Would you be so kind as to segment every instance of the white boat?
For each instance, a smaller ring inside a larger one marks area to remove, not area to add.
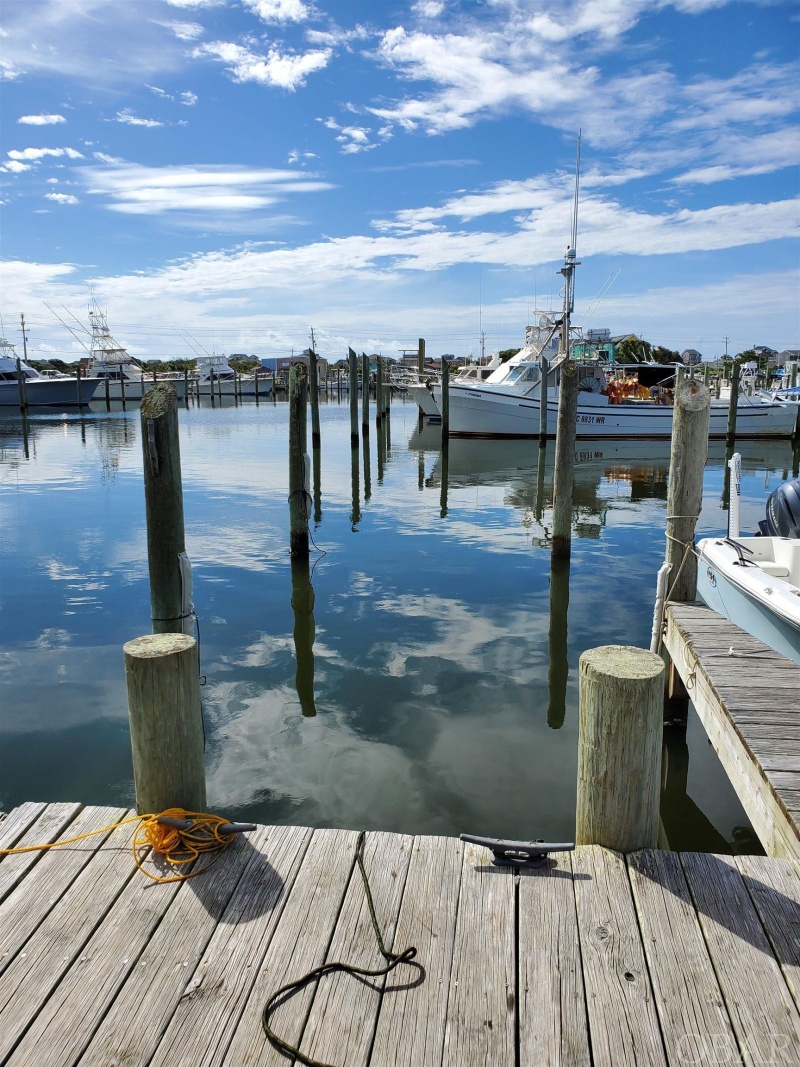
[[[96,377],[75,377],[68,375],[42,375],[24,361],[20,361],[20,368],[24,382],[24,401],[29,406],[69,407],[88,405],[101,381]],[[20,392],[15,345],[0,337],[0,406],[20,408]]]
[[[441,419],[441,413],[434,394],[434,387],[441,384],[441,376],[437,373],[420,375],[420,372],[408,372],[417,375],[407,384],[407,394],[416,401],[422,414],[433,419]],[[494,353],[488,362],[471,363],[464,366],[453,376],[452,381],[467,384],[486,380],[501,364],[499,353]]]
[[[197,358],[195,379],[200,395],[210,395],[219,396],[266,396],[271,393],[273,377],[261,373],[257,378],[253,375],[238,375],[225,356],[212,355]]]
[[[733,472],[730,515],[731,531],[727,537],[705,538],[698,542],[698,594],[707,605],[786,657],[800,664],[800,479],[786,482],[773,493],[767,503],[767,518],[760,523],[762,535],[741,537],[738,533],[739,457],[737,453],[731,462]]]
[[[100,379],[101,383],[95,399],[126,400],[134,401],[142,399],[145,393],[160,381],[170,381],[175,388],[177,396],[182,399],[186,394],[185,376],[178,374],[148,372],[144,365],[129,355],[128,351],[117,343],[110,332],[105,314],[93,298],[89,311],[91,331],[90,354],[87,366],[89,374]]]

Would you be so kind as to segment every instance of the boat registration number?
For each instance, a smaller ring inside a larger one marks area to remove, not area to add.
[[[585,415],[580,415],[577,421],[582,424],[604,424],[605,420],[605,416]]]

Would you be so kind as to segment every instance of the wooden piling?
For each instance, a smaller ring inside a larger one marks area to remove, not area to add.
[[[543,447],[546,443],[547,437],[548,403],[548,372],[549,366],[547,358],[541,353],[540,358],[541,372],[540,395],[539,445]]]
[[[185,544],[177,398],[173,384],[162,381],[146,393],[142,400],[140,411],[143,458],[151,612],[153,633],[191,633],[193,628],[191,600],[191,583]]]
[[[362,352],[361,363],[362,403],[362,434],[368,433],[369,427],[369,400],[370,368],[369,359],[367,355]]]
[[[161,633],[135,638],[124,645],[124,655],[137,811],[141,814],[160,812],[172,807],[181,807],[191,811],[204,812],[207,806],[203,748],[203,730],[197,644],[192,636],[175,633]]]
[[[578,782],[576,817],[576,843],[600,845],[623,852],[656,847],[658,832],[661,762],[664,663],[660,657],[642,649],[613,645],[588,650],[580,657],[579,676],[580,688]]]
[[[124,373],[121,368],[120,377],[120,387],[122,407],[123,411],[126,411],[126,393]]]
[[[442,439],[446,441],[449,437],[449,364],[446,358],[442,356],[441,391],[441,403],[440,407],[441,415]]]
[[[419,338],[418,341],[417,364],[418,375],[420,383],[424,380],[425,372],[426,342],[424,338]]]
[[[382,405],[383,379],[383,362],[382,357],[378,356],[376,363],[376,425],[380,426],[382,419],[383,412]]]
[[[349,402],[350,414],[351,448],[357,449],[359,444],[358,421],[358,386],[357,357],[355,351],[349,347],[348,352],[349,380]]]
[[[321,447],[321,441],[319,399],[319,381],[318,358],[313,342],[309,352],[309,368],[312,436],[312,450]]]
[[[735,443],[739,385],[740,368],[738,364],[734,363],[731,370],[730,389],[730,394],[726,434],[726,447],[731,448]]]
[[[25,412],[28,406],[24,375],[22,369],[22,361],[18,356],[16,359],[16,369],[18,389],[18,398],[20,411]]]
[[[187,366],[184,369],[184,402],[188,408],[190,395],[189,372]]]
[[[290,515],[290,553],[292,557],[307,556],[309,552],[308,517],[307,454],[307,378],[305,365],[296,362],[290,367],[289,382],[289,491]]]
[[[104,385],[105,403],[106,411],[110,411],[110,380],[106,375],[104,378]]]
[[[571,550],[572,503],[574,472],[578,384],[578,368],[574,359],[565,359],[560,368],[559,397],[554,465],[552,535],[552,555],[559,557],[569,557]]]
[[[708,448],[710,392],[699,380],[683,380],[675,391],[668,490],[666,535],[667,541],[665,561],[670,565],[669,582],[670,590],[669,599],[680,602],[694,600],[696,594],[697,560],[692,549],[696,523],[702,504],[703,477]]]
[[[76,378],[77,398],[78,408],[82,407],[81,388],[81,379],[82,379],[80,362],[78,363],[76,369]]]

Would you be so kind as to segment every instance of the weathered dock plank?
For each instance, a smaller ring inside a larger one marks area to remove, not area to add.
[[[800,688],[800,668],[702,604],[671,604],[667,606],[665,645],[678,671],[711,742],[745,810],[768,855],[789,857],[800,861],[800,822],[798,818],[797,793],[800,788],[800,742],[797,738],[798,722],[786,722],[798,703]]]
[[[391,1064],[395,1067],[440,1067],[442,1061],[456,921],[462,872],[463,845],[452,838],[418,837],[414,841],[395,939],[397,946],[415,945],[418,950],[411,981],[396,970],[388,979],[381,1003],[371,1059],[372,1064]]]
[[[681,864],[679,853],[645,850],[627,856],[628,869],[668,1061],[672,1063],[707,1063],[712,1050],[719,1063],[735,1063],[739,1061],[737,1044],[719,985]],[[714,1035],[711,1045],[709,1035]]]
[[[534,1064],[545,1067],[589,1067],[591,1058],[571,856],[565,853],[553,855],[551,862],[541,866],[520,871],[518,893],[518,933],[519,1059],[521,1064]]]
[[[46,806],[35,820],[28,820],[29,811],[22,820],[17,819],[15,812],[10,814],[11,828],[9,835],[9,843],[3,844],[3,848],[25,848],[33,845],[52,842],[61,836],[68,837],[74,835],[64,832],[81,810],[81,804],[54,804]],[[4,899],[36,864],[42,859],[44,852],[32,851],[15,854],[5,857],[0,868],[0,902]],[[27,824],[25,830],[20,834],[15,832],[15,827],[20,826],[22,821]]]
[[[693,853],[683,853],[681,860],[733,1028],[746,1063],[797,1064],[800,1057],[800,1016],[734,858]]]
[[[776,959],[783,973],[796,1005],[800,1008],[800,874],[791,861],[774,859],[757,856],[741,856],[736,858],[736,865],[758,913],[759,918],[768,937]]]
[[[667,1063],[625,861],[620,855],[597,846],[585,846],[573,856],[574,881],[593,1060],[595,1067],[636,1067],[641,1064],[656,1067]]]

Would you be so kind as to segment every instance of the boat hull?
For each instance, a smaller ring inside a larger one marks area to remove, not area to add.
[[[272,380],[259,378],[257,389],[255,379],[240,379],[238,384],[231,380],[215,380],[213,384],[213,396],[256,396],[256,391],[259,397],[265,397],[271,394],[272,386]],[[199,391],[200,395],[210,396],[212,392],[211,382],[207,380],[199,383]]]
[[[539,400],[535,397],[530,398],[497,389],[479,389],[451,384],[449,396],[450,431],[451,436],[500,437],[537,437],[539,433]],[[576,431],[577,438],[624,437],[669,438],[672,432],[673,407],[640,402],[616,404],[581,403],[579,394]],[[775,437],[792,438],[797,415],[793,406],[756,401],[738,406],[736,438]],[[711,403],[709,434],[710,438],[725,438],[727,429],[728,405]],[[554,398],[547,407],[547,436],[555,436],[557,423],[557,403]],[[435,400],[439,400],[439,388],[435,388]]]
[[[800,664],[800,609],[796,618],[787,617],[772,610],[769,601],[774,596],[775,580],[759,574],[752,590],[745,587],[732,573],[736,569],[723,553],[716,550],[722,546],[713,539],[704,539],[698,543],[699,558],[698,563],[697,595],[711,608],[786,657]],[[772,596],[763,590],[772,590]],[[752,578],[752,572],[745,577]]]
[[[432,393],[425,384],[410,384],[407,389],[407,394],[415,400],[422,414],[431,418],[440,418],[441,416],[439,407],[436,402]]]
[[[141,401],[145,393],[152,389],[154,385],[167,382],[173,386],[179,399],[184,399],[186,395],[186,384],[184,379],[158,379],[154,382],[152,378],[145,378],[141,380],[126,380],[124,387],[124,400],[129,401]],[[109,380],[108,389],[108,400],[120,401],[123,399],[123,392],[121,383],[117,380]],[[104,400],[106,396],[105,379],[100,379],[101,383],[95,394],[94,400]]]
[[[25,383],[26,402],[29,407],[39,406],[56,407],[74,407],[88,405],[101,382],[100,378],[61,378],[41,378],[28,378]],[[0,387],[0,407],[20,407],[19,388],[17,382],[1,382]]]

